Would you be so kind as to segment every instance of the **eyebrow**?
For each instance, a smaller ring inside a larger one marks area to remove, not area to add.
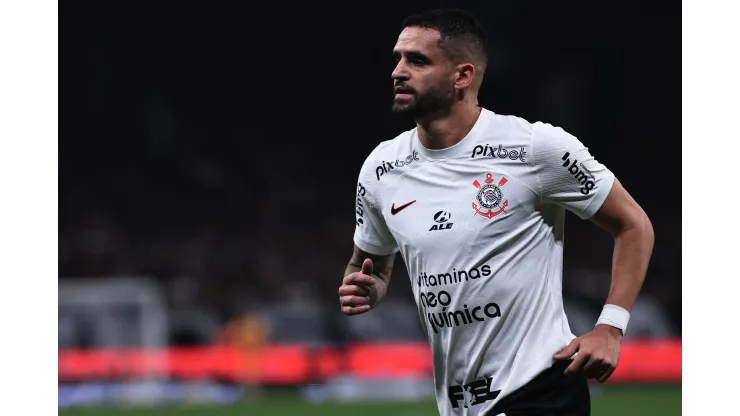
[[[401,51],[395,50],[394,49],[393,54],[394,57],[398,57],[402,55],[406,55],[408,57],[420,59],[428,61],[432,61],[431,60],[428,56],[417,50],[411,50]]]

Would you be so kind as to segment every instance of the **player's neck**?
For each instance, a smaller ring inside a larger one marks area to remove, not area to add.
[[[439,117],[431,118],[427,120],[417,120],[417,130],[419,139],[423,146],[429,149],[435,150],[439,150],[451,147],[460,142],[471,131],[479,117],[482,109],[475,103],[465,102],[461,102],[457,105],[454,105],[446,115]]]

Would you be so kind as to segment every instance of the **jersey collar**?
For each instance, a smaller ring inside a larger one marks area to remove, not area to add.
[[[458,143],[448,148],[436,150],[425,148],[420,141],[418,135],[418,128],[414,129],[412,134],[415,147],[421,155],[428,159],[440,160],[452,158],[468,150],[468,144],[474,141],[484,129],[493,113],[485,108],[481,108],[481,112],[475,124],[468,134]]]

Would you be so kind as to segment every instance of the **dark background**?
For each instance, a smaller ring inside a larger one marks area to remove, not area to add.
[[[143,275],[155,278],[168,288],[173,305],[180,299],[221,323],[261,305],[309,298],[339,316],[336,291],[352,249],[355,186],[361,163],[378,143],[414,126],[411,120],[391,116],[393,49],[403,16],[440,5],[462,7],[476,14],[488,31],[490,60],[479,102],[491,111],[559,125],[586,143],[595,157],[610,168],[652,218],[656,234],[655,250],[643,293],[670,316],[674,333],[680,335],[681,312],[680,107],[681,78],[680,3],[647,7],[633,1],[610,3],[519,1],[304,3],[260,2],[63,2],[60,6],[60,49],[65,58],[60,64],[60,277]],[[608,289],[612,246],[610,235],[570,214],[567,221],[565,297],[599,313]],[[412,303],[404,265],[399,257],[390,296]]]

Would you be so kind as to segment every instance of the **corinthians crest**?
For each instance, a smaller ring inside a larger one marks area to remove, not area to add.
[[[504,212],[508,205],[508,200],[504,200],[501,189],[508,181],[507,177],[502,176],[500,180],[496,183],[492,173],[486,173],[483,186],[477,179],[471,184],[478,189],[476,197],[472,204],[474,215],[480,215],[490,220]]]

